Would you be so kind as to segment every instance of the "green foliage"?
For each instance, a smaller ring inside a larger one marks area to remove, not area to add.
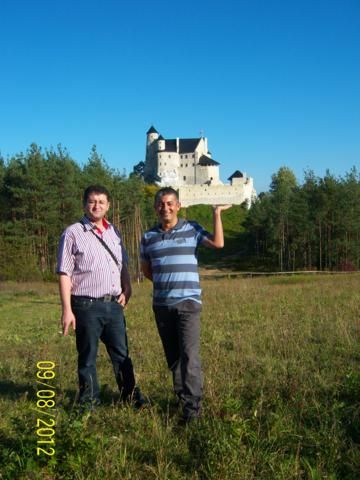
[[[60,145],[55,149],[45,150],[33,143],[25,153],[20,153],[6,161],[0,156],[0,204],[4,213],[0,223],[0,279],[51,279],[55,274],[57,250],[60,235],[66,226],[78,220],[82,215],[82,191],[88,184],[101,184],[108,188],[111,198],[110,220],[124,231],[131,259],[130,266],[133,276],[139,277],[139,240],[143,231],[157,222],[153,207],[153,198],[158,186],[145,184],[142,175],[143,161],[134,167],[134,172],[128,177],[109,167],[94,145],[91,150],[88,161],[81,167],[72,159],[67,151]],[[277,270],[290,271],[299,269],[352,271],[360,269],[360,176],[355,167],[343,177],[336,178],[329,172],[322,178],[317,178],[312,171],[305,172],[303,185],[299,185],[290,169],[282,167],[273,175],[270,191],[260,195],[249,211],[242,206],[234,206],[222,214],[225,236],[225,247],[220,251],[199,248],[199,258],[201,266],[239,270],[262,271]],[[198,222],[211,232],[213,227],[211,206],[197,205],[181,211],[181,215]]]
[[[62,146],[44,152],[33,143],[25,154],[21,153],[10,159],[6,164],[0,157],[0,203],[3,207],[4,214],[0,222],[0,279],[34,280],[52,278],[55,272],[57,251],[60,236],[65,227],[82,217],[82,197],[83,189],[90,184],[101,184],[108,188],[111,195],[110,219],[119,227],[125,221],[130,222],[139,208],[144,226],[150,224],[147,215],[152,219],[145,194],[145,186],[141,178],[135,176],[128,179],[111,169],[93,145],[88,162],[81,169]]]
[[[259,197],[251,209],[245,223],[250,235],[249,252],[264,260],[270,268],[275,266],[281,270],[311,269],[326,270],[334,269],[347,271],[358,270],[360,265],[360,176],[355,168],[343,178],[336,178],[327,171],[324,178],[317,178],[312,171],[305,172],[305,179],[303,185],[297,185],[294,175],[288,168],[282,167],[277,174],[273,176],[270,192]]]
[[[247,215],[246,207],[237,205],[229,209],[222,212],[222,217],[225,240],[225,245],[223,249],[219,250],[212,250],[204,247],[200,247],[199,252],[199,261],[202,266],[221,268],[227,268],[231,269],[238,268],[239,259],[244,253],[246,245],[244,231],[242,225]],[[189,220],[193,220],[197,222],[210,232],[213,233],[213,218],[212,207],[209,205],[196,205],[181,210],[179,215]]]

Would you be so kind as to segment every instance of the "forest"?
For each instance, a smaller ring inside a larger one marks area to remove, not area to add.
[[[145,184],[137,165],[129,175],[110,168],[94,145],[86,163],[80,166],[60,144],[57,148],[45,149],[33,143],[27,151],[6,159],[0,156],[0,202],[3,214],[0,220],[0,280],[51,280],[55,278],[57,248],[60,235],[66,226],[80,219],[82,215],[82,192],[89,184],[101,184],[108,188],[111,198],[110,220],[121,229],[123,237],[130,259],[131,272],[135,278],[140,278],[139,255],[139,244],[142,232],[156,221],[153,209],[153,196],[158,186]],[[200,254],[200,260],[203,264],[216,262],[230,269],[260,271],[284,271],[307,270],[330,271],[349,271],[360,270],[360,176],[355,167],[343,176],[337,177],[327,171],[323,178],[315,176],[314,171],[306,171],[301,185],[288,167],[281,167],[272,177],[269,191],[261,193],[250,209],[237,206],[224,213],[224,225],[226,246],[219,256]],[[211,213],[208,206],[194,206],[182,211],[182,215],[200,222],[207,228],[211,229]]]

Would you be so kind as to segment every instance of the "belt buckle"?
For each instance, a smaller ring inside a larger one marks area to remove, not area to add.
[[[112,295],[106,294],[108,295],[104,295],[103,300],[106,303],[108,303],[112,301]]]

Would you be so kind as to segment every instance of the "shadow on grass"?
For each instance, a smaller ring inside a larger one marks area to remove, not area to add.
[[[32,384],[17,384],[13,382],[5,380],[0,380],[0,397],[10,398],[11,399],[17,399],[21,397],[25,396],[30,398],[36,395],[36,392]]]
[[[164,396],[162,393],[156,394],[153,393],[150,398],[151,404],[155,407],[157,412],[162,416],[171,417],[181,412],[181,404],[178,398],[174,395],[170,397],[168,396]]]

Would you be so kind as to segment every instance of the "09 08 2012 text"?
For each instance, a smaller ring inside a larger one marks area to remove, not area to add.
[[[36,411],[40,414],[36,420],[37,450],[37,455],[53,456],[55,453],[55,431],[56,421],[55,416],[56,412],[55,408],[56,404],[55,399],[55,387],[52,383],[52,380],[56,377],[55,368],[55,363],[51,361],[39,361],[37,364],[37,371],[36,375],[37,379],[37,392]]]

